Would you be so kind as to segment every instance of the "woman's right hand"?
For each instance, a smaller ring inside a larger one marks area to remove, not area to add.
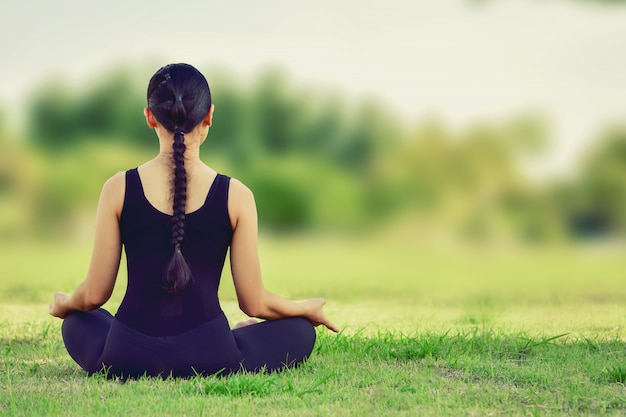
[[[339,332],[338,326],[336,326],[328,319],[323,311],[323,307],[327,301],[323,298],[314,298],[300,303],[304,310],[304,317],[306,318],[315,326],[323,325],[335,333]]]
[[[68,312],[67,303],[68,297],[69,296],[61,292],[56,292],[54,295],[54,299],[53,303],[49,305],[49,314],[55,317],[59,318],[64,319]]]

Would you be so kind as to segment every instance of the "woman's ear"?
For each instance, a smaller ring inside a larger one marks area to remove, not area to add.
[[[208,112],[203,121],[204,121],[205,125],[209,126],[209,128],[212,124],[212,121],[214,109],[214,105],[212,103],[211,105]]]
[[[157,123],[156,119],[153,114],[149,108],[145,108],[143,112],[146,119],[146,122],[149,127],[153,129],[157,127]]]

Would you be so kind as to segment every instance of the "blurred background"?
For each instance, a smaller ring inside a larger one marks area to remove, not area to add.
[[[626,1],[357,1],[300,3],[278,0],[261,2],[151,1],[89,3],[73,0],[54,2],[24,2],[5,7],[0,17],[2,69],[0,84],[0,247],[70,242],[90,245],[96,204],[102,183],[117,171],[140,165],[158,152],[156,135],[146,126],[142,113],[148,79],[160,66],[172,62],[187,62],[202,70],[210,83],[216,108],[214,124],[202,152],[206,163],[245,182],[256,194],[262,233],[274,236],[347,236],[351,239],[373,239],[386,247],[414,242],[470,247],[549,247],[590,243],[622,252],[626,228],[626,70]]]

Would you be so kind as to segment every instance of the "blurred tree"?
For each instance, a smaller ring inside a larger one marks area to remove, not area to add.
[[[66,148],[88,140],[100,140],[105,141],[120,140],[145,146],[155,146],[154,134],[146,125],[141,112],[145,106],[145,100],[128,72],[120,70],[108,75],[79,94],[73,93],[67,85],[58,81],[50,82],[37,91],[31,100],[28,113],[28,136],[33,143],[50,151],[55,149],[66,150]]]
[[[43,161],[20,141],[14,140],[0,141],[0,239],[15,241],[22,239],[31,234],[39,207],[37,203],[37,198],[41,190],[39,186],[41,182],[43,171],[41,167]]]
[[[505,142],[505,138],[496,127],[481,123],[472,127],[458,139],[458,144],[451,151],[447,173],[449,182],[457,191],[465,195],[464,199],[475,202],[476,206],[490,205],[496,201],[497,196],[501,191],[510,187],[519,180],[519,174],[516,169],[512,153]]]
[[[7,123],[6,114],[4,108],[0,106],[0,143],[5,140],[6,140],[7,134]]]
[[[314,154],[330,160],[332,157],[334,147],[341,142],[343,136],[345,136],[348,129],[348,119],[347,110],[344,102],[335,94],[322,97],[305,98],[310,101],[306,103],[311,106],[307,116],[302,126],[302,137],[298,142],[298,150],[303,153],[309,155]]]
[[[546,150],[549,143],[550,131],[549,124],[543,115],[536,113],[527,113],[516,116],[504,124],[504,130],[505,142],[508,142],[511,147],[514,154],[519,155],[535,157],[543,154]]]
[[[561,239],[563,235],[563,227],[557,207],[550,198],[550,194],[544,189],[539,189],[523,184],[518,184],[517,187],[512,187],[505,190],[500,194],[498,204],[499,211],[504,215],[507,222],[504,227],[508,228],[500,233],[508,233],[512,237],[531,243],[540,243],[550,240]]]
[[[391,185],[388,161],[392,161],[402,152],[401,141],[406,134],[404,125],[388,111],[378,100],[368,99],[361,103],[357,109],[356,116],[345,135],[340,137],[336,146],[338,162],[342,167],[349,170],[360,179],[363,188],[367,214],[374,219],[387,217],[397,206],[398,200]]]
[[[356,115],[348,131],[340,137],[337,143],[333,145],[339,163],[349,168],[353,168],[362,173],[367,173],[371,167],[371,162],[375,160],[377,156],[384,153],[388,150],[394,148],[399,139],[401,129],[399,121],[390,116],[379,102],[373,99],[368,99],[361,103],[357,110]]]
[[[227,156],[229,160],[237,166],[243,166],[250,162],[253,154],[257,151],[250,138],[249,129],[249,103],[244,92],[235,85],[230,78],[222,74],[211,75],[211,89],[212,99],[215,107],[213,123],[208,140],[203,146],[201,154],[211,158],[215,153]]]
[[[249,185],[256,194],[260,217],[264,225],[279,229],[322,227],[345,227],[353,229],[384,221],[396,213],[407,211],[437,217],[444,228],[457,228],[470,237],[483,237],[504,232],[516,234],[527,240],[538,240],[550,234],[550,222],[554,217],[554,194],[539,193],[527,186],[516,164],[516,156],[541,154],[550,134],[546,121],[531,112],[504,122],[479,123],[454,134],[440,121],[428,119],[409,131],[390,108],[373,98],[354,104],[337,92],[298,88],[280,71],[268,70],[251,84],[241,84],[225,71],[206,71],[216,108],[213,128],[201,152],[212,164],[217,162]],[[103,159],[122,160],[119,143],[139,145],[135,149],[142,152],[156,148],[156,136],[146,125],[141,113],[145,100],[142,84],[134,82],[131,71],[120,69],[100,78],[76,94],[60,82],[52,82],[39,89],[31,100],[28,114],[30,141],[46,155],[62,149],[49,159],[51,171],[38,182],[39,197],[34,204],[47,209],[38,215],[43,223],[74,214],[71,207],[80,205],[95,192],[110,170],[124,168]],[[617,152],[613,149],[587,168],[586,180],[598,185],[581,187],[586,190],[612,189],[617,186],[613,174],[607,174],[608,166],[619,167],[617,161],[605,162]],[[604,192],[607,207],[618,207],[617,196]],[[72,146],[87,141],[98,146]],[[577,192],[590,200],[590,191]],[[113,146],[117,153],[105,154]]]
[[[304,101],[293,96],[294,89],[287,85],[285,76],[277,70],[270,70],[261,76],[252,94],[251,102],[252,106],[250,115],[254,127],[250,133],[255,137],[262,148],[269,154],[280,155],[294,150],[302,136],[299,128],[302,124],[304,108]]]
[[[593,235],[613,233],[626,233],[626,126],[610,128],[601,138],[595,148],[589,153],[584,165],[580,180],[570,189],[569,194],[568,206],[566,212],[574,232],[580,234]]]
[[[76,122],[76,99],[71,95],[68,87],[59,81],[52,81],[38,91],[31,100],[28,115],[28,135],[35,144],[43,147],[50,151],[57,149],[64,149],[73,144],[78,140],[77,136],[78,126]]]
[[[311,223],[311,193],[295,181],[289,181],[282,171],[274,170],[258,171],[245,182],[254,191],[260,221],[263,227],[279,230],[289,230],[306,228]]]
[[[452,211],[450,215],[452,221],[457,224],[461,233],[467,237],[474,239],[484,239],[492,235],[494,201],[506,177],[506,165],[510,162],[496,133],[491,126],[480,124],[469,129],[459,141],[458,145],[453,149],[448,170],[448,178],[451,189],[449,196]]]
[[[403,184],[401,188],[401,193],[406,202],[416,205],[421,208],[432,209],[442,204],[443,193],[449,174],[449,167],[452,149],[451,136],[441,121],[433,119],[429,119],[420,124],[410,136],[400,151],[390,163],[395,166],[396,174],[396,181]]]
[[[77,134],[87,137],[105,138],[105,140],[118,139],[138,144],[143,146],[154,145],[156,140],[154,133],[146,125],[142,112],[146,105],[146,101],[133,81],[129,72],[122,70],[118,70],[105,77],[99,82],[95,84],[77,99],[76,108],[74,115],[74,124],[78,127]]]

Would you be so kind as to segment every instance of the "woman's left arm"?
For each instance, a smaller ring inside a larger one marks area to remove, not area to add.
[[[52,316],[63,318],[71,311],[88,311],[98,308],[106,302],[112,294],[120,263],[122,245],[119,225],[119,221],[123,205],[125,188],[125,172],[119,172],[104,184],[99,200],[96,218],[95,242],[89,269],[85,279],[69,296],[58,291],[54,297],[54,302],[50,306],[49,312]]]

